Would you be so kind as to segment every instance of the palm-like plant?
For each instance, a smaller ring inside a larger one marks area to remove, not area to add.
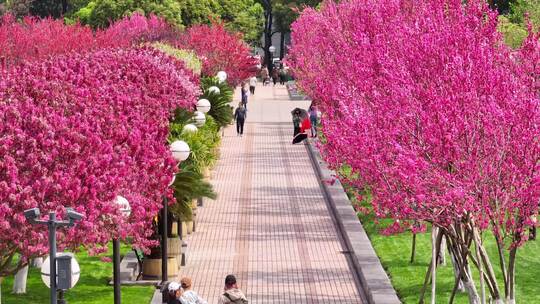
[[[203,90],[203,94],[201,97],[209,100],[211,104],[211,108],[208,113],[216,122],[220,127],[224,127],[228,125],[232,122],[233,118],[233,109],[230,104],[233,99],[233,90],[225,83],[220,83],[218,79],[214,77],[207,77],[201,79],[201,86]],[[215,86],[220,89],[220,93],[218,94],[209,91],[209,87]]]
[[[196,198],[203,197],[215,199],[217,195],[213,190],[212,185],[203,179],[202,174],[190,168],[190,164],[182,167],[181,170],[176,176],[175,181],[172,186],[174,191],[174,195],[176,199],[176,203],[170,207],[170,212],[176,217],[183,221],[190,221],[192,218],[191,201]]]

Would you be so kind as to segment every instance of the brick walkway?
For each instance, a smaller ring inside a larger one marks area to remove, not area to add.
[[[188,237],[188,265],[181,270],[181,275],[192,277],[195,289],[210,303],[216,303],[223,286],[224,277],[230,273],[236,274],[241,286],[252,303],[362,303],[362,296],[358,289],[358,279],[351,272],[348,259],[335,226],[304,145],[291,145],[292,131],[290,112],[296,106],[307,107],[309,102],[301,101],[297,102],[289,101],[284,87],[265,87],[259,86],[254,97],[249,98],[245,135],[238,138],[234,127],[226,129],[221,150],[221,157],[213,175],[212,182],[219,196],[216,201],[205,201],[205,205],[198,210],[197,232]]]

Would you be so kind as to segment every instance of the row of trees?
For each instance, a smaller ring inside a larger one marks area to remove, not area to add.
[[[104,251],[109,240],[119,237],[142,249],[156,245],[152,223],[161,206],[163,195],[172,199],[175,194],[168,186],[173,175],[179,171],[171,156],[167,142],[171,138],[170,121],[176,121],[178,111],[192,112],[200,93],[200,74],[189,61],[194,54],[202,59],[202,77],[213,76],[214,69],[223,69],[233,76],[229,85],[233,85],[252,70],[256,63],[249,56],[249,49],[236,34],[226,31],[223,24],[198,26],[182,33],[159,17],[134,14],[102,30],[93,31],[83,25],[65,25],[60,20],[27,18],[20,22],[8,15],[3,17],[0,26],[0,122],[0,139],[2,158],[0,162],[0,277],[11,274],[35,257],[43,256],[47,250],[47,232],[26,223],[21,211],[38,206],[43,212],[55,210],[62,216],[68,206],[87,216],[76,228],[58,233],[59,248],[77,250],[82,246],[94,252]],[[131,203],[132,211],[129,221],[123,218],[114,202],[116,195],[125,196]],[[232,118],[231,109],[224,108],[222,100],[216,103],[215,116],[220,118],[218,127]],[[182,45],[187,51],[171,49],[184,55],[175,56],[169,52],[157,50],[165,48],[147,43],[160,41],[173,45]],[[228,52],[231,43],[238,52]]]
[[[262,32],[263,8],[256,0],[168,0],[164,1],[100,0],[65,0],[61,1],[45,0],[9,0],[0,2],[0,15],[6,11],[19,18],[29,15],[44,17],[60,18],[65,17],[70,24],[78,21],[95,29],[108,27],[112,22],[119,20],[136,12],[149,16],[151,14],[162,17],[169,23],[181,28],[199,24],[209,24],[214,20],[221,20],[226,23],[226,27],[230,30],[243,33],[245,41],[258,43]]]
[[[495,303],[515,303],[515,267],[517,250],[529,238],[528,229],[535,226],[540,198],[540,129],[540,36],[531,30],[520,50],[514,51],[505,46],[497,29],[497,14],[482,0],[464,2],[457,0],[396,1],[386,0],[349,0],[339,4],[325,3],[319,12],[308,8],[293,26],[293,44],[290,61],[301,86],[318,104],[323,113],[322,127],[326,141],[322,148],[326,160],[337,169],[346,163],[358,177],[350,182],[360,189],[366,189],[373,194],[372,206],[376,216],[396,219],[396,231],[426,223],[433,227],[433,260],[428,271],[435,287],[435,260],[443,238],[447,240],[455,268],[455,292],[461,284],[468,291],[470,303],[486,303],[485,289]],[[489,256],[482,241],[482,234],[490,230],[495,236],[499,248],[498,257]],[[501,289],[492,263],[493,258],[500,260],[503,285]],[[480,273],[480,296],[470,266],[476,267]]]

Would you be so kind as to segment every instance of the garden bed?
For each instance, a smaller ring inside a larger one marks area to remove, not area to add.
[[[81,274],[79,282],[73,289],[66,292],[65,297],[68,303],[87,304],[108,304],[113,303],[113,286],[108,284],[113,275],[112,262],[103,262],[99,256],[89,256],[86,252],[82,252],[75,255],[81,269]],[[21,303],[30,304],[42,304],[49,303],[49,290],[42,281],[40,274],[40,270],[36,268],[31,268],[28,275],[27,288],[27,293],[23,295],[15,295],[10,293],[13,285],[13,277],[5,278],[2,284],[2,304],[17,304]],[[156,287],[153,286],[122,286],[122,303],[149,303]],[[122,255],[131,250],[130,247],[123,245],[121,251]],[[108,251],[112,256],[112,248]]]

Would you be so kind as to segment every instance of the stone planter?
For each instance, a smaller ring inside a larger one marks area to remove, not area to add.
[[[143,258],[143,276],[147,278],[161,278],[161,258],[153,259],[155,258]],[[168,257],[167,268],[168,276],[171,277],[177,276],[179,271],[180,265],[179,267],[178,261],[176,257]]]
[[[186,223],[187,227],[187,233],[189,234],[193,233],[194,223],[193,221],[190,221]]]
[[[182,254],[181,253],[182,240],[180,238],[176,237],[172,238],[168,238],[167,245],[167,253],[169,257],[175,257]]]
[[[174,237],[178,237],[178,224],[175,220],[172,224],[171,233],[172,236]]]
[[[183,239],[187,236],[188,232],[188,230],[187,223],[184,221],[181,222],[182,228],[182,239]]]

